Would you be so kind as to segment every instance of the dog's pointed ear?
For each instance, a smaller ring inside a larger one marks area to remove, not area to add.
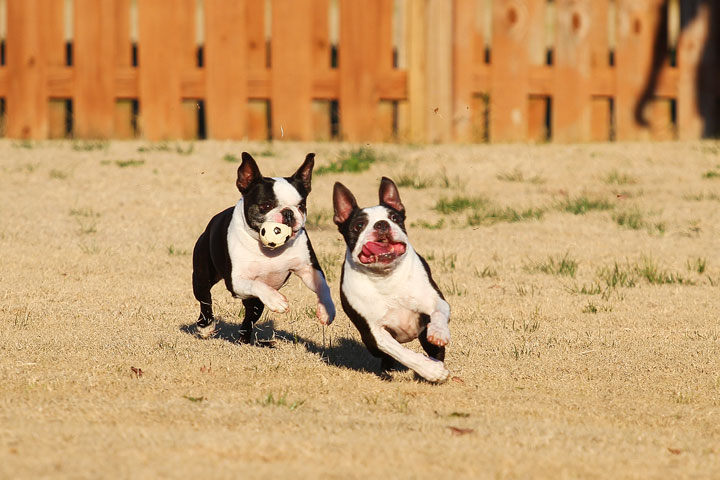
[[[405,213],[405,208],[401,201],[398,189],[394,182],[390,179],[386,177],[382,177],[382,178],[379,190],[379,198],[380,204],[394,209],[401,213]]]
[[[236,184],[239,191],[243,194],[257,181],[262,177],[256,162],[252,156],[246,152],[242,152],[242,162],[237,171],[237,179]]]
[[[348,188],[339,182],[335,182],[333,191],[334,223],[339,226],[348,220],[353,211],[358,208],[355,198]]]
[[[304,187],[307,193],[309,194],[311,190],[312,171],[314,166],[314,161],[315,153],[308,153],[303,163],[293,175],[293,179],[299,181]]]

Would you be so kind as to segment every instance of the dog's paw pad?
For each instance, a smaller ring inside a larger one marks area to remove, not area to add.
[[[441,327],[438,326],[432,323],[430,323],[427,328],[427,340],[431,343],[437,346],[444,346],[448,344],[450,340],[450,333],[449,329],[446,325]]]

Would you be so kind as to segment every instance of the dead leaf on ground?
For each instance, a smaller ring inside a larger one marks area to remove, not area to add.
[[[464,384],[464,380],[461,378],[457,376],[454,376],[450,379],[454,382]]]
[[[446,428],[448,428],[454,436],[460,436],[472,433],[476,430],[469,428],[463,428],[451,426],[447,426]]]
[[[142,377],[144,372],[143,372],[141,368],[137,368],[133,366],[131,366],[131,371],[135,374],[136,378]]]
[[[682,453],[682,451],[681,449],[677,449],[669,447],[668,446],[668,450],[671,454],[678,455]]]

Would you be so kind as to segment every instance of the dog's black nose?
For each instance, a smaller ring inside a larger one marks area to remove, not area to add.
[[[384,233],[390,230],[390,226],[388,222],[384,220],[379,220],[381,221],[377,221],[374,225],[374,229],[381,233]]]
[[[281,222],[291,227],[294,225],[294,214],[292,210],[290,209],[285,209],[281,211],[282,219],[284,220]]]

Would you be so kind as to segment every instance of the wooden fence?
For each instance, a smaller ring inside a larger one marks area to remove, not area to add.
[[[699,3],[696,16],[680,31],[679,1],[635,0],[20,0],[2,0],[7,27],[3,43],[0,80],[5,135],[14,138],[125,138],[139,136],[152,140],[185,138],[307,140],[337,138],[352,141],[458,142],[551,140],[566,141],[653,138],[700,138],[709,119],[698,108],[697,83],[703,50],[719,48],[707,39],[714,2]],[[669,59],[653,71],[658,28],[669,30]],[[719,106],[720,84],[718,80],[709,95]],[[647,127],[637,121],[640,106],[649,120]],[[649,90],[649,103],[639,103]]]

